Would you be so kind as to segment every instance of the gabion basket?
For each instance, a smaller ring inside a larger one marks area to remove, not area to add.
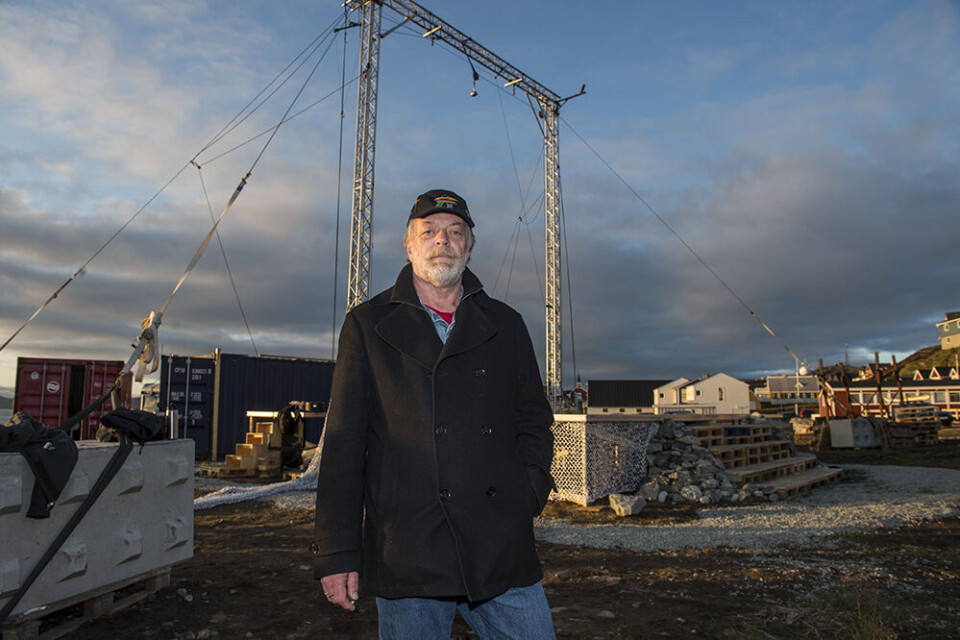
[[[598,499],[614,493],[635,491],[646,474],[647,450],[651,437],[659,429],[659,422],[584,421],[582,416],[570,416],[571,420],[564,420],[559,415],[553,426],[554,439],[554,457],[551,469],[557,488],[550,499],[571,501],[585,506]]]

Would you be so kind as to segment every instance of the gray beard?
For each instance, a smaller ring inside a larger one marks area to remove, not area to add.
[[[466,265],[465,261],[458,259],[454,264],[450,265],[431,263],[424,261],[417,275],[427,282],[438,288],[444,288],[452,286],[458,283],[461,279]]]

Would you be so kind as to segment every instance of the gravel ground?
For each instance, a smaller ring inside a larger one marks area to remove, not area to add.
[[[785,546],[797,547],[824,546],[824,536],[852,530],[882,527],[892,528],[911,523],[954,516],[960,513],[960,471],[948,469],[847,464],[840,465],[845,475],[841,483],[818,489],[806,496],[780,502],[706,509],[699,512],[699,520],[669,525],[618,524],[602,525],[579,525],[557,520],[538,518],[535,523],[537,538],[547,542],[596,548],[621,548],[644,551],[721,546],[752,549]],[[273,501],[280,508],[313,509],[315,497],[312,491],[299,490],[262,495],[257,499]],[[198,477],[196,487],[209,489],[236,486],[229,482]]]

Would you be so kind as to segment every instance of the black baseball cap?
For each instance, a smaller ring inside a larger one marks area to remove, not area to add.
[[[409,220],[426,217],[435,213],[449,213],[457,216],[464,220],[469,227],[473,228],[474,224],[465,200],[453,191],[441,189],[433,189],[418,196],[411,210]]]

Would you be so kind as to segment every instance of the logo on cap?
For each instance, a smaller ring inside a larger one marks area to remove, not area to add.
[[[435,203],[437,207],[451,208],[456,207],[458,203],[457,198],[450,196],[439,196],[435,198]]]

